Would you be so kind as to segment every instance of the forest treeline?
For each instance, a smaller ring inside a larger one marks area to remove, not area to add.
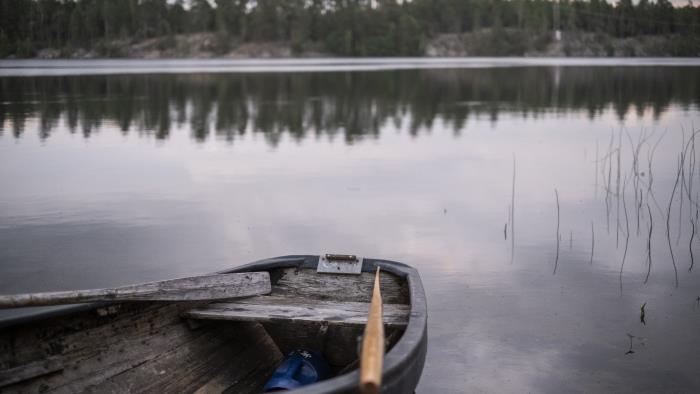
[[[553,1],[545,0],[240,0],[1,0],[0,5],[0,57],[33,57],[42,48],[53,48],[69,52],[78,48],[93,50],[102,56],[121,56],[115,43],[132,42],[158,37],[172,38],[160,41],[162,46],[174,45],[176,36],[181,34],[207,32],[215,34],[215,52],[224,53],[240,43],[283,42],[289,45],[293,53],[301,53],[311,47],[320,52],[344,56],[413,56],[425,54],[426,41],[441,34],[476,32],[487,29],[496,33],[514,28],[523,34],[530,32],[541,34],[552,31],[558,24],[562,31],[593,32],[617,38],[645,35],[675,35],[692,47],[700,41],[700,7],[694,7],[691,2],[682,7],[675,7],[667,0],[639,0],[636,5],[630,0],[621,0],[613,4],[603,0],[562,0],[557,7]],[[493,45],[499,45],[499,40],[493,40]]]

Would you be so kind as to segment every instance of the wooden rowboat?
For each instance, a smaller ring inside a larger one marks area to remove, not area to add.
[[[366,323],[376,267],[381,267],[380,277],[387,351],[384,357],[381,393],[413,393],[422,371],[427,349],[427,305],[420,278],[416,270],[401,263],[365,258],[356,261],[357,274],[327,272],[334,270],[344,272],[346,267],[325,257],[301,255],[279,257],[256,262],[221,273],[269,271],[272,287],[271,294],[232,300],[169,302],[140,301],[77,305],[23,317],[0,320],[0,392],[140,392],[259,393],[286,353],[298,348],[319,350],[331,366],[333,377],[301,388],[300,393],[358,393],[358,340]]]

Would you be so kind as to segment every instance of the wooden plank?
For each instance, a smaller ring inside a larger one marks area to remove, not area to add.
[[[182,343],[161,353],[156,357],[124,372],[110,377],[100,384],[91,388],[91,392],[139,392],[143,393],[184,392],[220,392],[233,387],[236,392],[260,392],[267,376],[271,374],[282,359],[282,355],[272,340],[261,326],[253,323],[225,324],[220,322],[206,328],[206,335],[200,335],[193,341]],[[246,340],[240,341],[243,336]],[[251,374],[254,379],[250,380]]]
[[[27,358],[42,358],[42,353],[60,357],[65,369],[61,372],[19,383],[11,388],[21,392],[36,392],[38,387],[48,387],[52,392],[61,393],[83,392],[92,387],[98,387],[110,377],[117,376],[157,358],[160,354],[186,345],[188,349],[211,333],[207,330],[192,331],[184,325],[179,317],[180,312],[187,309],[180,303],[161,306],[152,304],[139,304],[123,305],[117,316],[96,317],[94,312],[85,312],[78,316],[49,319],[39,324],[14,328],[0,337],[8,340],[9,353],[14,359],[26,362]]]
[[[25,365],[20,366],[4,370],[0,370],[0,387],[10,385],[15,383],[45,375],[63,370],[63,366],[62,365],[57,357],[50,357],[43,360],[38,360]]]
[[[244,350],[237,352],[233,358],[230,352],[219,352],[224,354],[223,362],[212,378],[202,384],[194,393],[199,394],[218,394],[228,391],[238,394],[256,394],[262,392],[264,384],[284,358],[277,346],[260,324],[254,323],[232,323],[234,324],[247,325],[256,329],[255,333],[250,336],[256,341],[246,341]],[[227,325],[232,324],[227,322],[218,322]]]
[[[360,275],[345,275],[319,274],[313,269],[286,268],[272,272],[273,284],[272,295],[333,301],[370,302],[373,288],[374,273],[364,272]],[[387,272],[381,272],[380,281],[384,303],[389,304],[410,304],[410,298],[407,284],[404,278],[399,277]]]
[[[184,278],[127,286],[111,289],[101,289],[70,291],[10,295],[0,296],[0,308],[10,308],[68,304],[107,301],[185,301],[225,299],[258,295],[271,293],[271,287],[269,272],[249,272],[245,273],[219,274]]]
[[[272,296],[260,296],[229,302],[218,302],[186,311],[183,315],[188,318],[222,320],[269,322],[283,321],[298,322],[323,322],[331,324],[350,325],[358,325],[363,326],[367,321],[367,314],[370,304],[363,302],[340,302]],[[407,325],[411,306],[402,304],[386,304],[384,310],[384,321],[387,326],[403,327]]]

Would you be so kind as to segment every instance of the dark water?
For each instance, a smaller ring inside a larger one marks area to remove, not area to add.
[[[367,71],[242,72],[93,75],[14,76],[5,70],[0,80],[0,289],[2,293],[109,286],[214,271],[262,258],[295,253],[349,253],[404,261],[420,269],[429,301],[429,356],[418,392],[700,392],[700,263],[699,226],[700,160],[692,135],[700,126],[700,66],[522,66],[513,67],[479,67]],[[557,193],[559,205],[559,247],[557,251]],[[640,307],[645,304],[645,323],[640,322]]]

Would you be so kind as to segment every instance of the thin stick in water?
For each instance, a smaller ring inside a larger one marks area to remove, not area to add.
[[[594,225],[593,220],[591,223],[591,249],[590,260],[589,264],[591,264],[593,263],[594,251],[595,242]]]
[[[667,128],[648,152],[648,176],[647,195],[652,192],[653,178],[653,160],[656,150],[660,144],[662,140],[669,130]],[[648,195],[647,198],[648,201]]]
[[[629,239],[629,224],[628,213],[626,203],[625,193],[626,187],[626,176],[623,182],[622,193],[622,199],[625,218],[626,230],[626,237],[624,251],[620,269],[619,278],[620,290],[622,293],[622,277],[628,249]]]
[[[617,156],[617,164],[616,187],[616,219],[617,223],[616,230],[616,248],[619,247],[619,240],[620,218],[620,205],[621,167],[621,157],[622,135],[622,130],[620,130],[619,135],[618,141]]]
[[[512,264],[514,261],[514,249],[515,245],[514,234],[514,222],[515,200],[515,192],[516,170],[516,161],[515,154],[513,154],[513,166],[512,187],[511,210],[511,259],[510,263]]]
[[[644,137],[645,133],[643,127],[641,134],[636,145],[629,131],[626,127],[624,130],[630,145],[632,157],[632,181],[634,192],[634,197],[635,207],[639,206],[638,201],[639,200],[637,191],[637,187],[639,176],[638,162],[638,158],[639,152],[644,141]],[[639,210],[637,210],[636,219],[637,217],[637,235],[639,235]]]
[[[611,131],[611,136],[609,145],[608,160],[608,175],[607,179],[606,200],[605,198],[606,206],[607,229],[607,233],[610,234],[610,207],[609,199],[611,188],[612,166],[613,147],[614,139],[614,131]]]
[[[555,194],[557,210],[557,216],[556,239],[556,254],[553,275],[557,273],[556,272],[558,265],[559,252],[560,238],[560,209],[558,193],[557,189],[555,188],[554,190]]]
[[[642,207],[644,203],[644,195],[641,187],[640,186],[638,191],[639,199],[638,204],[636,208],[638,217],[641,215],[643,215],[642,209]],[[638,237],[639,235],[639,230],[638,228],[637,235]]]
[[[691,136],[691,155],[688,161],[688,185],[687,187],[688,197],[692,204],[692,197],[693,181],[695,170],[696,155],[695,150],[695,132]],[[692,208],[691,211],[692,213]]]
[[[685,186],[685,131],[683,127],[681,127],[683,139],[682,149],[680,155],[680,161],[679,165],[681,190],[679,192],[679,214],[678,229],[676,241],[676,245],[678,245],[681,237],[682,221],[681,219],[683,210],[683,200],[684,202],[683,194],[683,190]]]
[[[675,279],[675,286],[678,287],[678,277],[676,264],[672,246],[671,242],[670,227],[670,220],[672,204],[678,184],[680,175],[680,166],[677,171],[677,174],[673,189],[670,197],[667,211],[666,220],[667,239],[672,263],[674,269]]]
[[[692,271],[694,264],[693,244],[694,236],[695,238],[696,222],[698,214],[698,210],[696,208],[695,218],[691,217],[690,221],[691,225],[691,234],[689,242],[689,246],[690,260],[691,260],[688,272],[692,272]]]
[[[596,140],[596,144],[595,165],[595,176],[594,195],[594,199],[598,198],[597,197],[598,183],[598,177],[599,157],[599,142],[597,138]]]
[[[645,285],[648,282],[651,270],[652,261],[651,250],[651,244],[653,228],[653,218],[651,210],[648,201],[646,205],[649,217],[648,237],[647,242],[648,268],[644,282]]]

